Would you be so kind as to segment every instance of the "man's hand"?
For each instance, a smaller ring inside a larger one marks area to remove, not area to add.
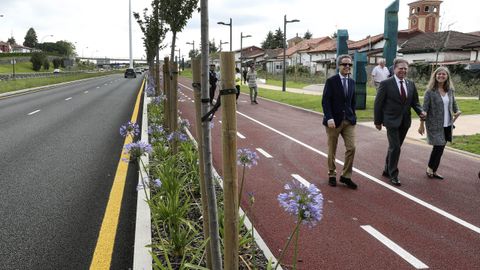
[[[427,115],[427,113],[423,111],[419,114],[420,119],[426,120],[425,119]]]
[[[380,131],[382,129],[382,125],[381,124],[379,125],[375,125],[376,129]]]
[[[329,128],[336,128],[336,126],[334,120],[335,119],[329,119],[327,122]]]

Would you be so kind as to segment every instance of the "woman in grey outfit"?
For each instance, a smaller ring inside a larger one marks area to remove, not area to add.
[[[433,146],[426,173],[429,178],[442,179],[444,177],[436,173],[447,141],[452,141],[452,135],[453,123],[461,113],[455,100],[453,82],[452,84],[450,73],[446,67],[438,67],[433,73],[427,86],[424,98],[423,110],[427,113],[426,119],[421,122],[418,132],[423,135],[426,129],[428,143]]]

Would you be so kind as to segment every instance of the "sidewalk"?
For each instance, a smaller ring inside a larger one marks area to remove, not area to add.
[[[455,125],[456,127],[453,132],[453,136],[480,134],[480,115],[462,115],[456,120]],[[317,84],[315,85],[310,85],[302,89],[294,88],[286,88],[286,92],[296,93],[316,95],[321,95],[323,91],[324,84]],[[412,124],[407,135],[408,138],[417,139],[419,140],[426,139],[426,135],[421,136],[418,132],[418,129],[420,122],[418,118],[416,119],[412,119]],[[282,87],[278,86],[268,85],[269,84],[258,83],[258,87],[271,90],[277,90],[281,91]],[[358,124],[369,127],[376,128],[372,121],[367,122],[359,122]],[[477,97],[456,97],[456,99],[477,99]]]

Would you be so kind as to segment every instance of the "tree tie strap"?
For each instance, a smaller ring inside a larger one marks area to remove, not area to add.
[[[212,108],[209,112],[201,118],[202,122],[207,121],[207,120],[210,121],[213,119],[215,113],[221,105],[221,98],[219,98],[223,95],[236,94],[236,88],[231,88],[233,89],[224,89],[220,90],[217,98],[216,102]],[[202,101],[203,103],[203,98]]]

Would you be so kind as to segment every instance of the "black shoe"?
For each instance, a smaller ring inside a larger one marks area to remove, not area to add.
[[[382,173],[382,176],[386,177],[390,177],[390,176],[387,171],[384,170]]]
[[[256,104],[258,104],[258,102],[256,100],[252,101]]]
[[[393,177],[395,178],[391,178],[390,181],[393,185],[397,186],[401,186],[401,183],[399,179],[397,178],[399,177]]]
[[[336,185],[336,177],[329,177],[328,184],[333,187],[337,186]]]
[[[444,178],[444,177],[434,172],[433,174],[433,178],[441,180],[445,179]]]
[[[342,176],[340,178],[340,182],[346,184],[348,188],[353,189],[357,189],[357,185],[349,178],[346,178]]]

